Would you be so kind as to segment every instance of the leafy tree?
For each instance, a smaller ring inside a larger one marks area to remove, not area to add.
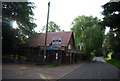
[[[35,32],[34,29],[36,26],[36,24],[32,21],[34,21],[33,14],[34,16],[33,11],[34,7],[35,8],[34,4],[30,2],[3,2],[2,5],[2,21],[4,22],[11,23],[12,26],[13,21],[16,21],[18,25],[19,33],[18,31],[19,35],[19,40],[20,38],[21,42],[25,42],[24,41],[26,37],[27,36],[28,36],[34,32]]]
[[[48,23],[48,32],[54,32],[63,31],[65,30],[61,30],[59,24],[58,26],[55,22],[51,21]],[[46,26],[43,26],[42,31],[45,31],[46,30]]]
[[[90,28],[91,27],[88,28],[83,31],[82,31],[81,35],[81,39],[84,44],[84,49],[83,50],[86,55],[90,56],[99,55],[101,52],[103,37],[102,39],[103,35],[103,34],[100,28],[101,27],[92,27]]]
[[[107,3],[102,6],[104,10],[102,13],[104,16],[103,21],[102,25],[103,23],[103,26],[107,26],[111,28],[112,29],[116,29],[114,30],[120,33],[120,2],[110,2],[108,3]]]
[[[102,48],[103,32],[104,32],[101,27],[100,22],[101,22],[100,19],[96,18],[97,17],[93,18],[92,16],[78,16],[77,19],[76,17],[72,23],[73,27],[70,29],[74,32],[76,43],[76,47],[78,47],[78,43],[82,42],[84,44],[83,49],[84,53],[86,56],[86,58],[90,59],[92,55],[93,56],[95,54],[101,53],[100,52],[101,48]]]
[[[105,53],[107,53],[111,51],[112,51],[112,47],[115,46],[113,44],[114,40],[113,42],[114,37],[114,33],[111,29],[109,33],[106,34],[108,35],[105,35],[103,43],[103,48]]]
[[[75,40],[76,46],[78,49],[78,43],[81,42],[82,42],[81,37],[82,30],[83,31],[86,29],[90,27],[96,26],[100,26],[100,21],[101,23],[100,19],[96,18],[98,17],[93,18],[92,16],[83,16],[85,15],[76,17],[72,23],[72,28],[71,29],[74,33],[75,38],[76,42]]]
[[[112,51],[113,49],[116,53],[120,53],[120,49],[119,51],[120,47],[120,41],[119,43],[120,39],[120,1],[118,2],[109,2],[105,4],[102,6],[104,10],[103,11],[102,13],[104,16],[102,24],[104,28],[106,26],[111,27],[109,28],[113,31],[114,35],[117,35],[111,38],[111,39],[115,41],[111,41],[110,44],[111,42],[110,46],[112,43],[113,47],[112,45]]]
[[[30,2],[3,2],[2,5],[2,45],[3,49],[2,47],[3,52],[1,53],[5,54],[8,53],[6,54],[14,52],[17,45],[25,42],[27,36],[28,36],[33,33],[34,33],[34,29],[36,26],[36,24],[32,21],[34,21],[33,14],[34,16],[33,11],[34,7],[35,8],[34,4]],[[13,28],[13,22],[16,21],[18,25],[18,28],[16,29]]]
[[[103,47],[105,54],[109,53],[110,52],[116,52],[117,53],[118,52],[119,54],[118,50],[119,50],[118,46],[119,48],[118,44],[119,46],[119,42],[117,38],[116,39],[116,35],[112,29],[111,29],[109,33],[105,36],[103,43]]]

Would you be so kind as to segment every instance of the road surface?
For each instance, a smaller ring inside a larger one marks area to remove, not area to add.
[[[120,74],[119,71],[119,69],[118,69],[112,65],[106,62],[100,57],[95,57],[94,60],[94,62],[89,62],[85,63],[79,67],[79,68],[74,71],[63,77],[63,79],[117,79],[120,77],[118,75]]]

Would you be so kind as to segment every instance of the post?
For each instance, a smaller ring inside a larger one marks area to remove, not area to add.
[[[82,50],[82,46],[80,46],[80,52]]]
[[[61,65],[62,63],[62,50],[60,50],[60,54],[59,57],[60,59],[59,60]]]
[[[72,62],[72,52],[70,50],[70,65]]]
[[[47,47],[46,49],[47,45],[46,47],[47,40],[47,37],[48,27],[49,15],[50,1],[48,4],[48,8],[47,21],[46,27],[45,40],[45,45],[44,52],[43,65],[45,65],[46,59],[46,51]]]

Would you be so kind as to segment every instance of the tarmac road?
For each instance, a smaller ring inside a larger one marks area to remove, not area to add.
[[[106,62],[100,57],[95,57],[93,60],[93,62],[89,62],[85,63],[77,69],[74,71],[70,73],[61,79],[119,79],[118,73],[119,74],[120,74],[119,71],[119,69],[110,64]]]
[[[29,80],[36,79],[56,79],[60,80],[62,79],[66,81],[67,80],[78,79],[78,80],[79,81],[79,79],[83,79],[81,80],[84,81],[88,81],[85,79],[92,79],[92,80],[89,81],[96,81],[94,80],[93,79],[98,79],[100,80],[98,81],[103,81],[99,79],[119,79],[117,78],[120,77],[120,76],[117,75],[120,74],[119,69],[118,69],[112,65],[106,62],[100,57],[95,57],[92,62],[88,62],[76,64],[66,65],[67,66],[62,66],[47,68],[35,65],[25,64],[3,64],[2,67],[2,78],[5,79],[31,79]],[[110,81],[112,81],[111,80],[107,80],[108,81]],[[117,81],[116,80],[112,80],[113,81]],[[107,81],[105,80],[103,80],[105,81]]]

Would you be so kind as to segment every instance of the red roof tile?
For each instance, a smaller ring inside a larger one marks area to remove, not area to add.
[[[54,37],[60,37],[61,39],[62,46],[67,46],[72,35],[72,32],[70,31],[68,32],[48,32],[47,39],[47,45],[48,47],[51,43]],[[30,36],[32,37],[30,37],[28,42],[25,44],[32,46],[44,46],[45,44],[45,33],[40,33],[38,34],[34,34]]]

